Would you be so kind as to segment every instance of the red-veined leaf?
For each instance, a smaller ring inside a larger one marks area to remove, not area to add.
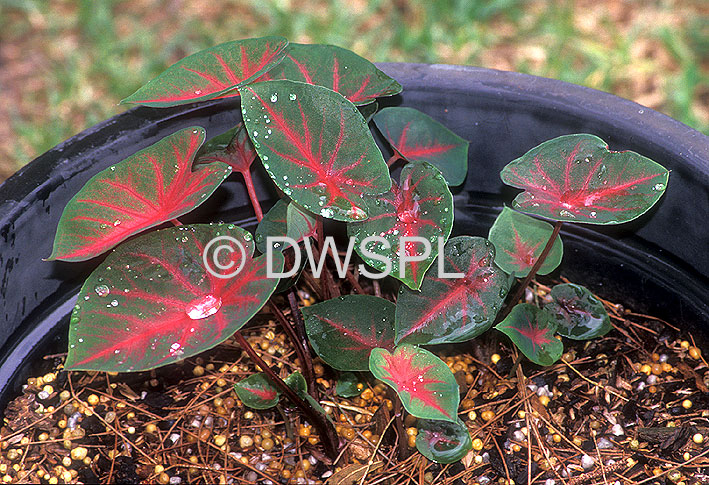
[[[363,220],[368,217],[362,195],[383,193],[391,187],[388,169],[361,115],[355,106],[340,95],[326,88],[292,81],[268,81],[241,88],[243,117],[251,138],[264,166],[278,187],[294,201],[306,209],[325,217],[345,221]]]
[[[243,123],[239,123],[236,127],[208,141],[197,154],[197,163],[203,163],[220,162],[228,164],[235,171],[242,173],[248,172],[252,164],[256,157],[256,152],[246,130]]]
[[[397,301],[396,310],[396,343],[425,344],[453,343],[469,340],[481,334],[491,326],[503,302],[509,288],[509,277],[494,264],[495,252],[490,242],[481,237],[459,236],[450,239],[445,245],[443,273],[437,265],[429,270],[419,292],[401,286]],[[452,278],[441,276],[460,273],[464,276]]]
[[[472,448],[472,441],[467,426],[458,418],[455,423],[447,421],[419,419],[417,423],[416,447],[420,453],[432,461],[439,463],[453,463],[461,460]]]
[[[223,97],[238,96],[236,88],[254,80],[275,66],[283,59],[288,42],[284,37],[272,36],[227,42],[201,51],[184,58],[171,66],[165,71],[125,99],[120,103],[132,103],[155,107],[166,107]]]
[[[369,355],[371,350],[378,347],[393,348],[394,332],[394,320],[395,304],[385,299],[368,295],[347,295],[310,306],[302,308],[308,338],[316,353],[328,364],[336,369],[346,371],[361,371],[369,369]]]
[[[506,184],[525,190],[513,200],[513,208],[554,220],[595,224],[618,224],[637,218],[651,208],[664,193],[670,172],[655,162],[634,152],[628,151],[619,152],[609,151],[606,143],[595,135],[581,134],[561,136],[543,143],[507,165],[501,172],[501,178]]]
[[[505,319],[494,327],[500,331],[506,334],[523,354],[531,361],[540,365],[547,366],[557,361],[563,355],[563,343],[554,336],[557,325],[548,313],[533,305],[524,303],[516,305]]]
[[[612,328],[608,314],[603,305],[589,290],[582,286],[571,284],[560,284],[553,287],[551,291],[552,302],[545,305],[544,309],[557,323],[557,332],[561,335],[574,340],[586,340],[602,336],[608,333]]]
[[[355,249],[365,262],[379,271],[387,272],[387,262],[391,264],[390,275],[400,280],[413,289],[418,289],[423,281],[423,276],[438,254],[440,237],[445,242],[451,232],[453,220],[453,207],[452,196],[440,172],[430,164],[423,162],[415,162],[403,167],[400,185],[393,183],[391,191],[370,199],[368,203],[370,215],[369,220],[359,223],[348,224],[348,234],[355,239]],[[426,239],[430,245],[430,251],[425,259],[418,261],[408,261],[403,267],[404,272],[402,276],[401,254],[408,258],[417,258],[425,256],[426,247],[423,242],[414,240],[401,242],[403,237],[410,238],[417,237]],[[363,241],[372,236],[383,238],[386,242],[371,240],[362,246]]]
[[[507,273],[517,277],[525,277],[529,272],[542,252],[553,231],[553,227],[548,223],[504,207],[489,231],[489,240],[495,245],[496,251],[495,263]],[[537,274],[546,275],[558,267],[563,257],[563,247],[561,239],[558,235],[552,247]]]
[[[468,162],[468,142],[451,131],[442,124],[420,111],[413,108],[403,107],[387,107],[378,112],[373,118],[377,127],[397,153],[407,161],[426,161],[439,168],[449,186],[457,186],[463,183],[467,174]]]
[[[151,369],[195,355],[219,344],[248,322],[266,302],[278,283],[277,279],[267,277],[266,256],[252,258],[254,246],[251,234],[232,224],[203,224],[175,227],[152,232],[124,243],[112,252],[84,283],[71,319],[69,334],[69,353],[64,367],[68,370],[135,371]],[[273,254],[273,271],[281,271],[283,264],[281,252]],[[232,250],[219,248],[228,245]]]
[[[323,86],[341,94],[354,104],[359,105],[366,104],[381,96],[390,96],[401,92],[402,88],[400,84],[375,67],[371,62],[346,49],[332,45],[312,44],[299,44],[291,43],[286,50],[286,56],[280,64],[263,76],[260,80],[280,80],[285,79]]]
[[[276,203],[265,215],[258,225],[255,234],[256,247],[262,253],[266,253],[267,249],[268,237],[287,237],[299,242],[306,238],[314,235],[316,231],[316,220],[312,215],[303,209],[299,208],[296,204],[285,199],[279,199]],[[290,242],[279,240],[272,243],[273,248],[282,251],[290,247]]]
[[[66,206],[60,220],[49,260],[83,261],[101,254],[131,236],[147,228],[156,226],[189,212],[204,202],[231,173],[231,169],[228,165],[218,162],[202,165],[192,172],[192,164],[195,153],[205,139],[205,130],[200,127],[191,127],[175,133],[92,177]]]
[[[411,414],[419,418],[450,421],[455,423],[457,419],[456,415],[460,397],[457,383],[451,370],[442,360],[429,351],[410,345],[405,344],[400,346],[392,353],[384,349],[378,348],[372,350],[369,361],[369,367],[374,376],[384,382],[396,391],[405,409]]]
[[[273,407],[278,404],[280,393],[278,389],[264,373],[258,373],[250,376],[234,385],[234,389],[239,399],[248,407],[256,409],[268,409]]]

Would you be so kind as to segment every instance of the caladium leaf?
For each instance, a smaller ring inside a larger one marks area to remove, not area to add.
[[[285,199],[279,199],[258,224],[255,235],[256,247],[261,253],[266,253],[268,241],[268,237],[287,237],[299,242],[307,237],[314,236],[316,231],[316,221],[314,216],[292,202]],[[272,246],[274,249],[282,251],[290,247],[290,242],[281,240],[274,240]]]
[[[472,448],[472,441],[467,426],[458,418],[455,423],[447,421],[419,419],[417,423],[418,432],[416,438],[416,446],[419,452],[432,461],[439,463],[453,463],[461,460]]]
[[[489,231],[489,238],[496,248],[496,264],[509,274],[518,277],[525,277],[529,272],[541,254],[546,244],[553,232],[553,227],[548,223],[504,207]],[[543,275],[550,273],[560,265],[563,255],[563,247],[561,239],[558,235],[551,249],[537,273]]]
[[[359,378],[354,372],[341,372],[336,384],[336,394],[341,397],[348,398],[359,396],[362,392],[358,385],[361,385]]]
[[[609,151],[606,143],[598,137],[587,134],[561,136],[543,143],[507,165],[501,172],[501,178],[506,184],[525,190],[513,200],[513,208],[554,220],[595,224],[618,224],[637,218],[648,210],[657,202],[664,192],[668,181],[669,171],[657,163],[634,152],[628,151],[619,152]]]
[[[224,163],[216,162],[200,166],[192,172],[192,164],[195,153],[205,139],[205,130],[200,127],[191,127],[175,133],[92,177],[66,206],[60,220],[49,260],[83,261],[101,254],[131,236],[147,228],[156,226],[189,212],[204,202],[231,173],[231,168]]]
[[[557,332],[565,337],[576,340],[586,340],[606,335],[612,328],[609,316],[602,303],[585,287],[573,284],[560,284],[553,287],[551,291],[552,302],[545,305],[544,309],[558,325]]]
[[[365,220],[368,216],[362,195],[383,193],[391,187],[388,169],[362,117],[354,105],[340,95],[324,87],[284,80],[263,82],[242,88],[242,111],[246,126],[264,166],[278,187],[295,202],[305,208],[324,217],[345,221]]]
[[[239,399],[248,407],[256,409],[268,409],[274,407],[279,402],[280,393],[278,389],[270,380],[265,373],[258,373],[250,376],[234,385],[234,389]]]
[[[463,183],[467,173],[468,163],[468,142],[451,131],[442,124],[420,111],[413,108],[403,107],[387,107],[378,112],[373,118],[377,127],[397,153],[407,161],[426,161],[439,168],[449,186],[457,186]]]
[[[239,123],[236,127],[219,136],[215,137],[207,142],[198,153],[198,163],[203,163],[220,162],[228,164],[235,171],[242,173],[248,172],[252,164],[256,157],[256,152],[246,130],[243,123]]]
[[[300,395],[303,395],[307,393],[307,384],[305,379],[303,375],[299,371],[295,371],[284,379],[284,382],[297,393]]]
[[[285,58],[279,65],[264,75],[260,80],[292,80],[326,87],[341,94],[354,104],[359,105],[366,104],[381,96],[390,96],[401,92],[402,88],[400,84],[375,67],[371,62],[346,49],[332,45],[310,44],[299,44],[293,43],[288,46]]]
[[[457,422],[457,411],[460,399],[458,386],[454,376],[449,367],[439,358],[429,351],[407,344],[400,346],[392,353],[384,349],[378,348],[372,350],[369,360],[369,367],[374,376],[393,388],[397,393],[405,409],[411,414],[419,418]]]
[[[370,199],[369,204],[370,217],[367,221],[348,225],[348,234],[355,239],[355,249],[365,262],[379,271],[387,272],[413,289],[418,289],[421,285],[425,273],[438,254],[440,242],[441,247],[450,234],[453,222],[453,202],[451,194],[439,170],[426,162],[415,162],[404,167],[401,173],[400,184],[393,183],[391,192]],[[405,241],[401,238],[424,238],[430,246],[427,257],[426,245],[422,241],[411,240]],[[373,236],[383,238],[387,242],[370,240],[363,245],[364,240]],[[402,254],[407,260],[402,267]]]
[[[445,245],[443,272],[438,267],[431,268],[424,279],[421,291],[414,291],[401,286],[396,306],[396,343],[433,344],[460,342],[472,339],[490,328],[500,308],[509,289],[510,279],[495,263],[495,250],[490,242],[481,237],[459,236],[450,239]],[[457,277],[443,277],[452,274],[461,275]]]
[[[310,306],[302,308],[308,338],[316,353],[333,368],[344,371],[360,371],[369,369],[369,352],[376,347],[393,348],[395,304],[385,299],[368,295],[347,295]]]
[[[238,96],[236,88],[256,79],[280,62],[283,58],[288,41],[284,37],[272,36],[241,40],[224,43],[196,53],[184,58],[171,66],[167,70],[120,102],[131,103],[155,107],[173,106],[221,97]]]
[[[495,328],[506,334],[523,354],[534,363],[545,366],[551,365],[559,359],[563,353],[563,343],[553,336],[557,326],[556,322],[551,318],[549,314],[536,306],[524,303],[516,305],[503,321],[497,324]]]
[[[369,123],[372,118],[377,112],[379,109],[379,102],[375,101],[366,105],[358,106],[360,112],[367,123]]]
[[[219,344],[248,322],[267,301],[279,280],[268,277],[265,255],[253,259],[254,243],[250,233],[232,224],[201,224],[180,226],[152,232],[122,244],[109,255],[88,278],[81,289],[77,304],[72,314],[69,335],[69,353],[64,367],[68,370],[134,371],[153,369],[198,354]],[[281,271],[283,264],[282,253],[274,253],[272,271]]]

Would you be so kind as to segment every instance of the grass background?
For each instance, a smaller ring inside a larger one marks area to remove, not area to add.
[[[346,47],[371,60],[463,64],[517,71],[559,79],[611,92],[667,114],[709,135],[709,0],[229,0],[0,0],[0,181],[63,139],[125,109],[116,103],[184,56],[223,41],[277,34],[297,42],[329,43]]]

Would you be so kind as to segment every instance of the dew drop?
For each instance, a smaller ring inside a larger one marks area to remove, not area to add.
[[[113,224],[115,226],[117,226],[121,224],[121,221],[118,219],[116,219]]]
[[[119,302],[115,299],[111,301],[110,304],[113,307],[117,307],[119,304]]]
[[[271,95],[270,100],[273,104],[274,103],[278,101],[278,97],[276,93],[275,93]]]
[[[110,288],[106,285],[95,285],[94,290],[99,297],[106,297],[110,292]]]
[[[208,294],[195,299],[188,303],[185,310],[189,318],[194,320],[206,318],[216,313],[220,308],[222,304],[221,298],[210,294]]]
[[[289,94],[289,98],[292,102],[293,101],[297,99],[297,95],[293,93]]]
[[[665,189],[665,184],[659,183],[654,185],[653,190],[660,191]]]

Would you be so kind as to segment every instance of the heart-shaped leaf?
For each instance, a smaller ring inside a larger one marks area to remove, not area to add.
[[[425,344],[453,343],[469,340],[481,334],[491,326],[509,289],[509,277],[494,264],[495,250],[490,242],[481,237],[459,236],[450,239],[445,245],[443,272],[434,267],[427,274],[419,292],[401,286],[396,306],[396,343]],[[460,275],[454,278],[442,276],[453,274]]]
[[[278,403],[280,394],[278,389],[269,379],[264,373],[258,373],[250,376],[234,385],[234,389],[239,399],[248,407],[256,409],[268,409],[273,407]]]
[[[231,173],[229,165],[217,162],[199,166],[194,172],[191,168],[194,155],[206,136],[202,127],[191,127],[175,133],[92,177],[66,206],[60,220],[49,260],[82,261],[99,255],[131,236],[147,228],[156,226],[189,212],[204,202]]]
[[[264,166],[278,187],[302,207],[325,217],[345,221],[365,220],[368,216],[362,194],[382,194],[391,187],[388,169],[361,115],[355,106],[340,95],[326,88],[292,81],[267,81],[242,88],[242,111],[246,126]]]
[[[635,219],[651,208],[663,194],[668,181],[669,171],[655,162],[634,152],[628,151],[619,152],[609,151],[606,143],[598,137],[587,134],[562,136],[545,142],[508,164],[501,172],[501,178],[506,184],[525,190],[513,200],[513,208],[554,220],[595,224],[618,224]]]
[[[264,75],[260,80],[280,80],[285,79],[323,86],[341,94],[354,104],[359,105],[366,104],[381,96],[390,96],[401,92],[402,88],[400,84],[375,67],[371,62],[346,49],[332,45],[312,44],[297,44],[293,43],[288,46],[285,58],[279,65]]]
[[[268,237],[287,237],[299,242],[306,238],[314,235],[316,231],[316,220],[311,214],[285,199],[279,199],[258,224],[255,235],[256,247],[260,252],[265,253],[267,249]],[[279,239],[273,242],[272,247],[277,250],[282,251],[290,247],[291,243]]]
[[[458,386],[454,376],[449,367],[438,357],[426,350],[410,345],[405,344],[400,346],[392,353],[384,349],[378,348],[372,350],[369,360],[369,367],[374,376],[384,382],[396,391],[405,409],[411,414],[419,418],[450,421],[455,423],[457,419],[457,411],[460,399]]]
[[[371,350],[378,347],[393,348],[395,304],[382,298],[368,295],[347,295],[310,306],[302,308],[308,338],[316,353],[333,368],[344,371],[360,371],[369,369],[369,355]]]
[[[69,334],[69,353],[64,367],[68,370],[134,371],[151,369],[195,355],[219,344],[248,322],[267,301],[278,283],[277,279],[267,277],[266,256],[252,258],[254,244],[250,233],[232,224],[204,224],[174,227],[153,232],[124,243],[112,252],[84,283],[71,319]],[[272,271],[281,271],[283,263],[282,253],[274,253]]]
[[[370,199],[368,203],[370,216],[367,221],[348,225],[348,234],[355,239],[355,249],[365,262],[377,270],[387,273],[403,282],[412,289],[418,289],[421,285],[425,273],[438,254],[440,241],[441,247],[450,234],[453,221],[453,205],[452,196],[440,172],[430,164],[423,162],[415,162],[404,167],[401,173],[400,186],[393,182],[391,191]],[[422,241],[410,240],[404,242],[401,238],[423,238],[429,243],[429,252]],[[384,239],[387,243],[371,239],[363,245],[365,240],[373,236]],[[402,267],[402,254],[407,260]]]
[[[457,186],[463,183],[467,174],[468,162],[468,142],[451,131],[442,124],[420,111],[413,108],[403,107],[387,107],[378,112],[373,118],[377,127],[397,153],[407,161],[426,161],[439,168],[449,186]]]
[[[503,321],[497,324],[495,328],[506,334],[523,354],[534,363],[545,366],[551,365],[559,359],[563,353],[563,343],[555,337],[556,323],[548,313],[532,304],[517,304]]]
[[[176,63],[121,102],[139,104],[155,107],[166,107],[207,100],[220,97],[239,96],[236,88],[256,79],[280,62],[283,58],[288,41],[284,37],[272,36],[227,42],[196,53],[184,58]]]
[[[209,140],[198,153],[198,163],[222,162],[228,164],[235,171],[242,173],[248,172],[252,164],[256,157],[256,152],[246,130],[242,122],[239,125],[223,134]]]
[[[336,394],[341,397],[348,398],[359,396],[362,392],[358,385],[361,385],[358,376],[353,372],[341,372],[336,384]]]
[[[472,441],[467,426],[458,418],[455,423],[447,421],[419,419],[417,423],[418,432],[416,438],[416,446],[419,452],[432,461],[439,463],[453,463],[461,460],[472,448]]]
[[[560,284],[553,287],[551,291],[552,302],[545,305],[544,310],[549,313],[558,325],[557,332],[561,335],[574,340],[586,340],[606,335],[612,328],[609,316],[602,303],[585,287],[573,284]]]
[[[489,239],[495,245],[496,251],[495,263],[507,273],[517,277],[525,277],[529,272],[542,252],[553,231],[553,227],[548,223],[504,207],[489,231]],[[558,235],[551,249],[537,273],[541,275],[546,275],[558,267],[563,257],[563,247],[561,239]]]

